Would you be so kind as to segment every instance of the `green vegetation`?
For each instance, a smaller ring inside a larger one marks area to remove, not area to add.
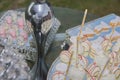
[[[73,9],[84,10],[86,7],[89,11],[90,12],[94,14],[102,16],[105,15],[112,13],[116,13],[116,14],[120,15],[120,0],[49,0],[52,2],[50,3],[56,6],[68,7]]]
[[[120,15],[120,7],[119,3],[120,5],[120,0],[47,0],[54,6],[63,7],[67,7],[73,9],[80,10],[84,10],[86,8],[90,11],[88,12],[101,16],[106,15],[111,13],[115,13],[119,15]],[[32,0],[0,0],[0,11],[2,11],[10,9],[14,9],[23,7],[27,7]]]

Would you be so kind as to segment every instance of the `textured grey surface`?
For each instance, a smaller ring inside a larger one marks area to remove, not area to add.
[[[84,12],[82,11],[75,10],[67,8],[55,7],[53,8],[55,16],[59,19],[61,23],[61,27],[60,27],[58,32],[65,32],[66,29],[76,26],[81,24],[83,18]],[[88,10],[88,14],[86,18],[86,22],[90,21],[97,18],[99,17],[93,14],[90,14]]]

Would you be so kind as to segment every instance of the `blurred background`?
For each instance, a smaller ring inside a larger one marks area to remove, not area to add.
[[[120,0],[48,0],[53,6],[60,7],[65,7],[81,11],[82,11],[86,8],[90,11],[88,12],[96,15],[101,16],[102,16],[112,13],[117,13],[115,14],[120,15]],[[32,0],[0,0],[0,12],[5,11],[9,9],[11,9],[24,8],[28,6]]]

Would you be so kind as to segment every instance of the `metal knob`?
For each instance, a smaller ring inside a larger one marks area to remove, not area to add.
[[[26,19],[32,24],[34,33],[36,40],[38,50],[37,53],[38,51],[38,56],[36,64],[37,64],[36,69],[35,76],[35,80],[46,80],[48,70],[47,66],[45,62],[45,57],[46,55],[44,54],[45,48],[44,49],[47,37],[48,34],[51,28],[51,26],[49,25],[44,26],[42,25],[47,23],[44,23],[50,20],[52,20],[53,14],[52,16],[52,12],[50,6],[48,6],[48,4],[44,1],[46,0],[36,0],[36,2],[32,2],[28,8],[26,12]]]

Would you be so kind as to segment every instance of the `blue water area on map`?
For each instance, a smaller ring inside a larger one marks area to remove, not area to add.
[[[120,33],[120,26],[119,26],[115,28],[116,31]]]

